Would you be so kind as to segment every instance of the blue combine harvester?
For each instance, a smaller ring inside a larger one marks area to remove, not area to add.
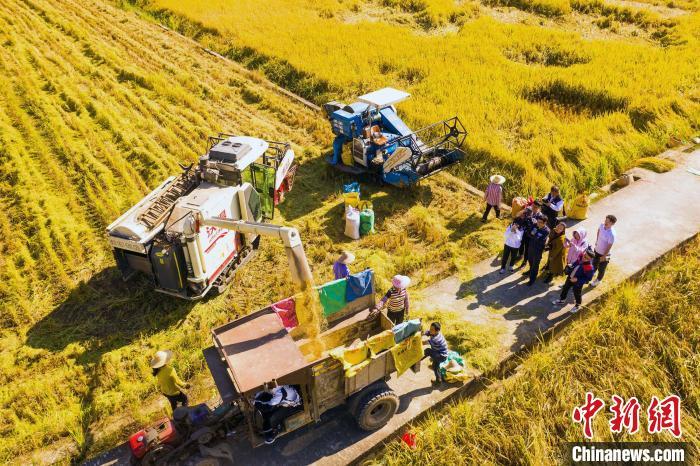
[[[384,88],[359,97],[357,102],[347,105],[335,101],[324,104],[324,109],[336,136],[333,143],[333,156],[328,159],[329,163],[341,171],[355,175],[368,174],[380,182],[402,187],[410,186],[463,159],[464,155],[461,147],[466,137],[466,131],[457,116],[438,122],[414,132],[409,128],[397,114],[394,105],[408,98],[411,94],[391,88]]]

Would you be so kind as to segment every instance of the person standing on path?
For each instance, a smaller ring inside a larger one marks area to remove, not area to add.
[[[595,288],[603,279],[610,259],[610,251],[616,239],[616,232],[614,228],[617,218],[613,215],[607,215],[603,224],[599,225],[594,251],[595,255],[593,263],[598,272],[597,278],[589,283]]]
[[[552,302],[553,306],[565,305],[569,290],[573,288],[573,293],[575,297],[575,306],[571,309],[571,313],[575,313],[579,310],[582,303],[582,289],[585,284],[592,279],[595,272],[595,267],[593,263],[594,251],[589,248],[584,253],[581,259],[574,264],[574,267],[570,274],[568,274],[560,295],[559,299]]]
[[[588,247],[587,236],[587,232],[585,228],[581,227],[573,232],[572,239],[565,239],[565,246],[568,250],[566,258],[566,265],[570,268],[575,262],[579,260]]]
[[[409,309],[409,298],[407,288],[410,284],[410,278],[402,275],[395,275],[392,279],[392,287],[386,293],[379,303],[375,307],[375,311],[380,311],[386,304],[387,310],[387,317],[396,325],[404,321]]]
[[[558,276],[564,273],[566,259],[565,242],[565,232],[566,226],[563,222],[559,222],[556,226],[550,233],[547,248],[549,249],[547,275],[544,280],[545,283],[550,283],[555,276]]]
[[[519,227],[517,223],[513,222],[507,227],[505,234],[505,240],[501,263],[500,274],[504,274],[506,270],[506,265],[510,257],[510,264],[508,270],[512,272],[518,257],[518,252],[522,242],[523,236],[523,230]]]
[[[546,218],[543,214],[539,214],[535,217],[536,225],[527,232],[529,245],[528,246],[528,257],[529,271],[523,273],[530,276],[527,286],[532,286],[537,278],[539,272],[539,268],[544,250],[550,231],[546,224]]]
[[[536,216],[541,214],[541,203],[539,200],[535,200],[532,204],[521,211],[516,220],[521,226],[521,228],[524,232],[519,252],[519,257],[522,257],[521,267],[524,266],[527,261],[528,254],[529,238],[528,232],[536,226]]]
[[[447,342],[441,331],[441,324],[438,322],[433,322],[430,327],[429,330],[424,333],[424,336],[428,337],[429,348],[425,348],[423,359],[430,356],[436,380],[433,383],[437,384],[445,381],[440,370],[440,364],[446,360],[448,355],[448,347]]]
[[[564,201],[560,195],[560,191],[558,186],[552,186],[550,192],[546,196],[542,198],[542,212],[547,216],[548,222],[547,222],[550,229],[554,228],[563,209],[564,205]]]
[[[495,210],[496,218],[500,218],[500,205],[502,201],[502,185],[505,181],[504,177],[500,175],[494,175],[490,177],[490,182],[485,191],[484,198],[486,205],[485,211],[482,218],[482,222],[485,223],[492,208]]]
[[[335,280],[345,278],[350,275],[350,271],[348,266],[354,262],[355,258],[354,254],[347,251],[343,251],[342,253],[333,265],[333,272]]]
[[[173,355],[171,351],[167,350],[162,350],[157,352],[150,362],[150,365],[153,370],[153,374],[156,378],[157,385],[162,394],[167,398],[173,411],[180,405],[185,406],[189,405],[187,395],[181,391],[190,387],[190,385],[181,380],[178,376],[174,368],[169,364]]]

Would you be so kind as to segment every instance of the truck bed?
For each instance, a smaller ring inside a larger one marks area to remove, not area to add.
[[[244,318],[234,321],[213,330],[215,344],[221,353],[229,368],[236,368],[230,371],[237,387],[243,393],[303,368],[308,364],[299,348],[282,324],[279,318],[272,310],[265,309]]]

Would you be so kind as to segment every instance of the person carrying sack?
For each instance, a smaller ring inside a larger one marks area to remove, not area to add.
[[[153,370],[153,376],[156,377],[156,382],[160,391],[169,401],[173,412],[179,405],[184,406],[188,406],[188,396],[181,390],[191,387],[179,378],[174,368],[169,364],[174,354],[168,350],[162,350],[157,352],[150,362],[150,365]]]

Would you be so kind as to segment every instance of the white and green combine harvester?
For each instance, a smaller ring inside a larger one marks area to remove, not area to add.
[[[235,272],[253,256],[259,245],[261,235],[277,236],[283,240],[288,248],[301,247],[298,232],[292,228],[280,227],[264,223],[273,219],[275,207],[292,187],[295,172],[294,153],[289,144],[221,133],[217,136],[209,138],[206,153],[200,157],[198,164],[184,168],[180,175],[170,177],[107,227],[107,234],[118,267],[126,281],[139,272],[151,278],[157,291],[189,300],[202,299],[211,289],[221,293],[230,283]]]

